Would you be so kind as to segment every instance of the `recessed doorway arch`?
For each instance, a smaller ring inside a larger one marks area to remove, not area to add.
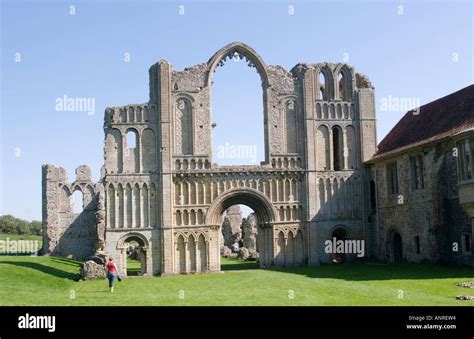
[[[117,245],[120,255],[120,266],[121,271],[119,273],[123,275],[136,275],[140,276],[148,274],[148,267],[149,255],[147,252],[149,248],[149,243],[147,238],[143,234],[136,232],[130,232],[121,237]],[[137,267],[127,267],[131,260],[137,261]]]
[[[273,237],[273,226],[277,213],[274,207],[265,195],[256,189],[248,188],[236,188],[225,192],[216,198],[211,205],[206,216],[206,224],[211,225],[220,232],[222,216],[225,211],[232,206],[241,204],[250,207],[256,215],[258,227],[259,261],[262,268],[272,266],[274,254]],[[219,267],[220,265],[220,247],[219,244],[215,247],[215,257],[219,259]]]

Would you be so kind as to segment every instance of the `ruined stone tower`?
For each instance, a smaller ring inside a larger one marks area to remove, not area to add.
[[[46,231],[46,252],[61,255],[69,253],[74,246],[84,248],[72,255],[84,257],[93,253],[94,239],[105,237],[107,253],[114,256],[122,270],[126,267],[126,241],[132,239],[139,243],[143,252],[142,272],[150,274],[172,274],[220,270],[220,225],[222,213],[231,206],[244,203],[254,210],[258,225],[258,246],[261,267],[315,265],[332,260],[324,250],[324,241],[333,237],[365,240],[369,236],[367,231],[366,172],[362,162],[371,158],[376,148],[374,91],[368,79],[346,64],[297,64],[290,72],[279,66],[267,65],[253,49],[242,43],[232,43],[217,51],[207,62],[175,72],[169,62],[161,60],[150,68],[150,97],[148,103],[106,108],[104,121],[105,143],[102,176],[99,184],[90,183],[90,177],[79,176],[73,184],[68,184],[63,170],[49,165],[43,169],[44,220]],[[211,113],[212,76],[216,68],[232,57],[244,58],[260,75],[262,83],[265,147],[265,160],[257,166],[220,166],[213,164],[211,149],[212,124]],[[67,206],[70,194],[77,189],[85,191],[84,212],[79,215],[69,213]],[[62,243],[62,239],[72,239],[74,222],[81,218],[84,232],[75,241]],[[134,148],[126,143],[135,138]],[[101,228],[102,217],[106,231]]]

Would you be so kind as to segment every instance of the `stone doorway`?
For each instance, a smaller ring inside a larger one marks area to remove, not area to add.
[[[331,234],[331,240],[332,242],[335,237],[336,241],[336,242],[340,240],[344,241],[348,239],[348,234],[346,230],[344,228],[338,227]],[[332,253],[331,256],[331,263],[336,264],[341,264],[348,261],[348,254],[344,253]]]
[[[403,262],[404,257],[403,256],[403,245],[401,235],[397,232],[396,231],[393,235],[392,243],[393,249],[393,262],[395,263],[399,263]]]
[[[147,244],[146,240],[139,235],[134,234],[130,234],[123,237],[120,242],[119,248],[120,252],[121,274],[127,276],[142,276],[147,274]]]
[[[273,206],[266,196],[257,190],[249,188],[236,188],[228,191],[218,197],[213,203],[209,209],[206,218],[207,225],[215,225],[217,244],[215,248],[216,253],[210,257],[217,258],[216,266],[221,268],[221,240],[223,215],[235,205],[243,205],[247,206],[254,211],[253,217],[255,218],[254,223],[255,232],[250,232],[247,239],[242,239],[242,244],[248,240],[247,245],[256,251],[258,250],[258,265],[263,268],[272,266],[274,260],[273,231],[273,225],[275,221],[276,212]]]
[[[236,270],[257,268],[259,259],[258,246],[258,221],[255,212],[249,207],[245,205],[234,205],[227,209],[223,214],[222,219],[219,245],[221,258],[221,270]]]

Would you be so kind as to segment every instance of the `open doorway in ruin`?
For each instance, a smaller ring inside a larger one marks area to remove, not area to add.
[[[331,240],[335,239],[335,243],[336,242],[340,240],[344,241],[348,239],[348,235],[347,231],[343,228],[342,227],[338,227],[332,232],[331,236]],[[348,261],[348,254],[342,253],[332,253],[331,256],[331,263],[334,264],[341,264]]]
[[[401,236],[398,232],[394,232],[392,241],[393,251],[392,249],[393,255],[393,263],[399,263],[403,262],[404,257],[403,254],[403,244]]]
[[[221,270],[251,269],[259,267],[258,238],[258,226],[256,214],[253,209],[245,205],[233,205],[224,211],[222,218],[220,238]]]
[[[132,235],[123,239],[123,245],[121,248],[121,255],[122,273],[128,276],[141,276],[146,274],[146,247],[145,243],[141,237]]]

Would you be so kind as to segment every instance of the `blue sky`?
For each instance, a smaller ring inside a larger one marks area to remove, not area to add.
[[[278,64],[290,70],[298,62],[343,62],[346,55],[357,71],[367,74],[376,88],[378,141],[384,136],[403,114],[400,110],[380,110],[382,100],[389,98],[415,98],[423,104],[473,83],[473,9],[470,1],[427,2],[349,1],[327,2],[272,1],[260,2],[222,2],[93,1],[50,1],[39,4],[25,1],[1,1],[1,179],[0,214],[10,214],[27,219],[41,219],[41,164],[48,163],[60,165],[68,170],[70,179],[74,179],[74,169],[81,164],[89,164],[97,181],[103,160],[103,110],[108,106],[147,102],[148,96],[148,68],[160,59],[167,59],[176,70],[206,61],[221,47],[233,41],[242,41],[253,47],[268,64]],[[214,136],[215,145],[226,143],[256,145],[259,159],[263,158],[263,122],[260,81],[256,72],[241,63],[229,61],[215,72],[213,92],[213,118],[218,124]],[[95,98],[95,115],[83,111],[69,112],[55,111],[55,99],[65,96]],[[70,15],[70,5],[75,5],[75,15]],[[179,5],[184,5],[184,15],[179,14]],[[289,5],[294,5],[294,15],[289,14]],[[125,63],[126,52],[131,58]]]

